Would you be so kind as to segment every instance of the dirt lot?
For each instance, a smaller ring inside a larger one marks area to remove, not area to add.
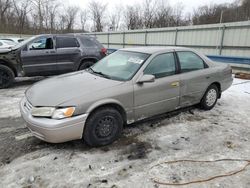
[[[33,83],[43,78],[38,77],[34,78],[19,79],[13,88],[0,90],[0,187],[127,187],[177,187],[158,184],[153,180],[176,184],[205,179],[215,176],[221,175],[240,170],[247,163],[242,161],[193,162],[189,161],[159,164],[166,161],[181,160],[206,160],[231,159],[250,160],[250,81],[235,79],[232,87],[224,93],[215,108],[210,111],[202,111],[195,107],[158,117],[126,127],[124,131],[124,136],[112,145],[99,148],[89,148],[81,141],[75,141],[62,144],[49,144],[37,139],[30,134],[20,116],[18,104],[26,89]],[[182,187],[250,187],[250,165],[245,170],[234,175],[188,185]]]

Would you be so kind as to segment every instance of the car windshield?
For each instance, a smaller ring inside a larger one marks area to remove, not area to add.
[[[131,79],[145,61],[149,56],[149,54],[141,53],[137,52],[123,51],[117,51],[101,60],[90,68],[89,71],[95,74],[98,74],[104,77],[111,79],[122,81],[126,81]]]

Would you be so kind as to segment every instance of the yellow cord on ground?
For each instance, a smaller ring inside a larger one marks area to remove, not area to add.
[[[250,167],[250,160],[240,159],[220,159],[216,160],[181,160],[167,161],[159,163],[155,165],[150,168],[151,169],[162,164],[170,164],[184,162],[201,163],[209,163],[225,161],[233,161],[246,162],[246,165],[245,165],[240,169],[236,171],[232,171],[228,173],[215,176],[214,176],[207,178],[197,180],[189,181],[190,182],[177,183],[165,182],[158,180],[155,178],[151,178],[152,181],[158,184],[164,185],[177,186],[190,185],[188,184],[202,183],[206,182],[219,178],[225,177],[232,176],[244,171],[249,165]]]

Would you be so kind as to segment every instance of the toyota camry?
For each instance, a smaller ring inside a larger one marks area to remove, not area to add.
[[[35,84],[26,91],[25,95],[20,104],[21,113],[30,131],[38,138],[48,142],[56,143],[79,139],[83,139],[89,146],[98,146],[110,144],[119,138],[125,125],[150,117],[197,104],[204,110],[209,110],[213,108],[223,92],[231,86],[233,80],[232,75],[232,71],[229,65],[221,63],[215,63],[200,53],[188,48],[174,47],[143,47],[139,48],[132,48],[122,49],[115,52],[101,60],[86,70],[70,73],[46,79]]]

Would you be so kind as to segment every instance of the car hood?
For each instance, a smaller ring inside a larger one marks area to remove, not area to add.
[[[81,72],[76,72],[62,75],[47,79],[42,81],[35,84],[26,91],[26,97],[29,102],[34,106],[39,107],[43,106],[54,107],[59,106],[64,103],[85,95],[92,95],[93,93],[100,92],[103,90],[123,83],[123,82],[107,79],[90,73],[86,71],[79,71]]]
[[[6,48],[0,48],[0,54],[4,53],[8,53],[8,52],[12,51],[12,49]]]

